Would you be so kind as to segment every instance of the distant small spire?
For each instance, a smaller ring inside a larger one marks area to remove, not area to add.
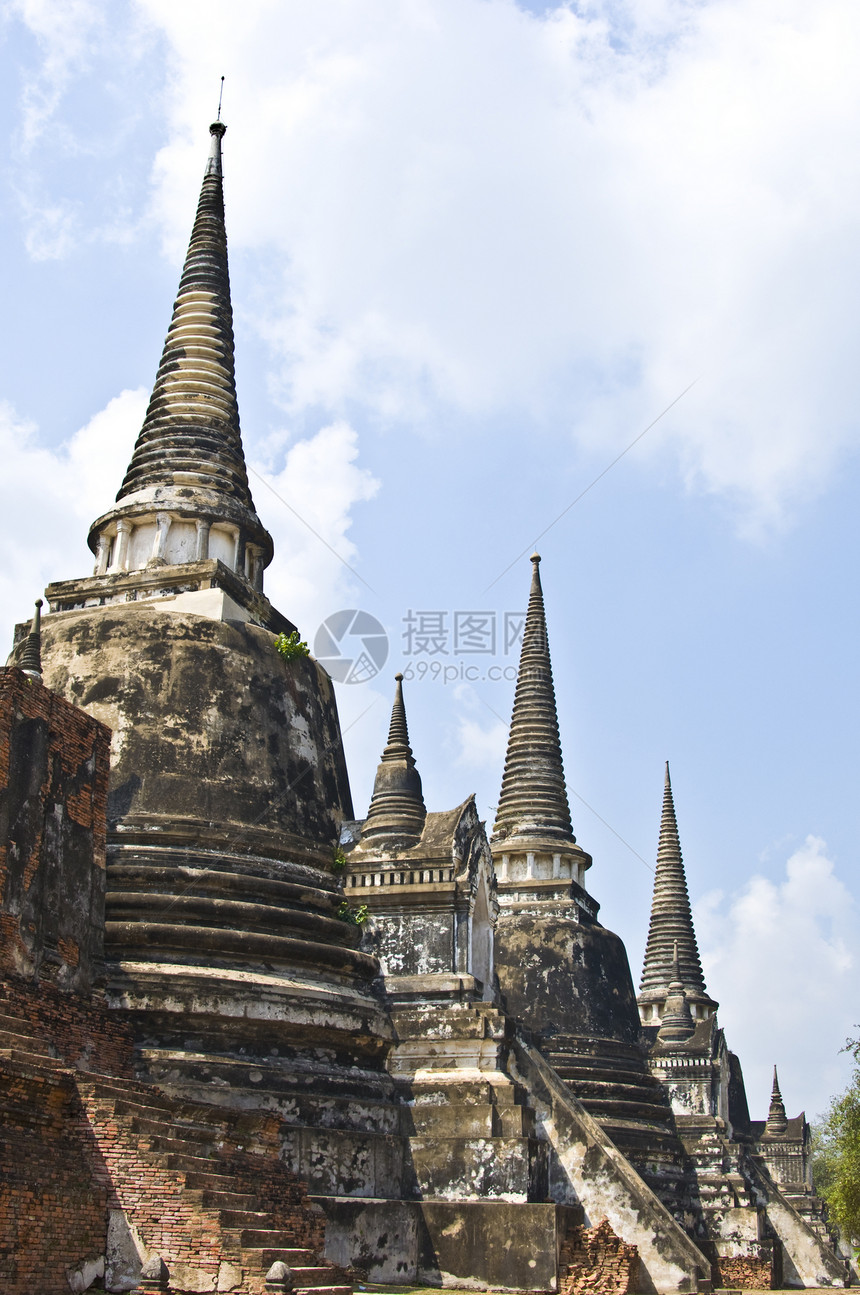
[[[658,1043],[675,1043],[682,1042],[689,1038],[695,1030],[695,1026],[681,978],[677,940],[674,944],[671,978],[660,1027],[657,1037]]]
[[[24,643],[19,660],[19,667],[24,673],[41,680],[42,676],[41,647],[41,608],[44,602],[39,598],[35,603],[35,612],[32,620],[31,629]]]
[[[498,842],[525,838],[545,838],[575,844],[565,783],[542,589],[539,570],[540,556],[535,552],[531,557],[532,577],[501,791],[492,838]]]
[[[221,79],[219,94],[218,107],[216,121],[220,122],[223,92],[225,78],[222,74]]]
[[[769,1110],[764,1133],[772,1135],[780,1135],[786,1132],[788,1123],[785,1108],[779,1086],[777,1068],[774,1064],[773,1083]]]
[[[421,781],[410,746],[402,686],[403,675],[399,673],[395,677],[396,685],[387,744],[378,767],[368,814],[362,829],[362,839],[380,846],[393,845],[407,846],[416,843],[421,835],[426,817]]]

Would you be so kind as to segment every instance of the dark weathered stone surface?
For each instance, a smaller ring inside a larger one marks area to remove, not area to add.
[[[478,816],[473,796],[464,803],[448,813],[432,813],[425,816],[421,835],[414,845],[400,848],[364,831],[367,824],[348,826],[351,839],[360,831],[360,839],[354,849],[349,844],[345,888],[351,903],[366,903],[371,914],[363,928],[362,949],[379,958],[387,993],[399,997],[416,994],[433,999],[432,977],[443,977],[437,988],[445,996],[450,976],[473,977],[480,982],[479,994],[491,998],[495,987],[492,930],[497,911],[492,859],[483,824]],[[405,978],[417,978],[411,987],[398,983]]]
[[[113,831],[144,821],[189,828],[196,837],[215,823],[222,843],[238,853],[256,853],[266,835],[271,856],[329,867],[341,820],[351,816],[351,804],[333,690],[329,677],[309,658],[286,662],[275,652],[272,634],[255,626],[157,610],[132,603],[46,617],[42,628],[45,684],[110,725],[114,735],[108,818]]]
[[[44,688],[38,680],[15,668],[0,669],[0,954],[0,972],[33,979],[50,979],[60,988],[88,995],[104,978],[105,813],[110,735],[105,727]]]
[[[479,1201],[452,1203],[427,1201],[421,1207],[422,1227],[419,1236],[418,1278],[429,1283],[455,1286],[474,1282],[474,1272],[481,1271],[481,1283],[491,1287],[526,1290],[553,1290],[557,1288],[557,1256],[561,1238],[569,1226],[581,1219],[580,1209],[540,1203],[512,1205],[503,1202]]]
[[[496,936],[496,963],[506,1009],[548,1044],[558,1035],[578,1035],[636,1043],[640,1031],[635,996],[625,948],[619,937],[599,924],[584,925],[561,913],[543,913],[535,906],[532,910],[502,911],[498,922]]]

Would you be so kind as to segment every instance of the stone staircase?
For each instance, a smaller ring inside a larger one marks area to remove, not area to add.
[[[142,1258],[161,1257],[169,1275],[168,1292],[231,1290],[236,1295],[258,1295],[278,1287],[266,1286],[266,1274],[278,1263],[286,1265],[288,1286],[297,1295],[353,1295],[341,1269],[319,1258],[325,1243],[325,1218],[309,1199],[306,1187],[279,1161],[279,1120],[263,1112],[237,1112],[201,1103],[176,1101],[153,1086],[133,1079],[79,1071],[66,1065],[55,1043],[36,1028],[29,1013],[15,1010],[14,994],[0,998],[0,1067],[12,1081],[24,1077],[34,1084],[40,1075],[67,1094],[66,1134],[77,1138],[77,1159],[88,1165],[92,1192],[106,1199],[113,1235],[108,1238],[108,1283],[124,1290],[139,1273]]]
[[[597,1120],[616,1146],[675,1217],[681,1221],[688,1212],[688,1178],[683,1147],[677,1133],[673,1115],[661,1084],[651,1074],[637,1045],[602,1039],[587,1040],[569,1036],[557,1036],[542,1048],[547,1060],[592,1117]]]
[[[101,1155],[112,1173],[116,1204],[126,1211],[128,1198],[144,1187],[143,1199],[135,1200],[134,1215],[140,1224],[147,1222],[159,1241],[148,1248],[159,1250],[180,1290],[188,1268],[215,1274],[218,1287],[255,1294],[264,1290],[266,1273],[278,1260],[291,1268],[294,1290],[317,1295],[352,1295],[339,1270],[315,1258],[324,1246],[324,1219],[308,1200],[305,1186],[297,1182],[277,1159],[277,1121],[265,1116],[252,1117],[202,1105],[175,1102],[147,1084],[91,1077],[78,1079],[77,1086]],[[181,1232],[184,1247],[198,1262],[169,1258]],[[164,1229],[159,1221],[168,1202],[179,1227]],[[123,1168],[132,1180],[128,1189],[123,1181]]]
[[[57,1050],[47,1039],[27,1032],[27,1024],[17,1016],[10,1014],[10,1004],[4,999],[0,999],[0,1064],[7,1062],[30,1065],[35,1065],[56,1070],[63,1070],[65,1063],[58,1055]]]
[[[413,1179],[412,1194],[423,1199],[493,1199],[507,1202],[548,1200],[548,1147],[535,1134],[535,1120],[524,1090],[504,1072],[512,1025],[508,1018],[488,1002],[468,1002],[396,1006],[392,1013],[398,1040],[389,1058],[389,1071],[396,1080],[407,1111],[407,1133]]]

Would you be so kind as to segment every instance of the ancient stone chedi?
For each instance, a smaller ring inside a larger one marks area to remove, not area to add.
[[[649,931],[638,1001],[651,1072],[665,1092],[684,1151],[686,1170],[680,1192],[691,1230],[708,1257],[720,1286],[766,1286],[773,1282],[792,1286],[840,1284],[845,1276],[845,1264],[834,1252],[822,1205],[812,1189],[809,1161],[809,1129],[802,1115],[788,1122],[775,1078],[768,1122],[750,1122],[740,1061],[729,1049],[717,1019],[718,1004],[708,994],[700,961],[688,893],[668,764],[667,762]]]
[[[332,682],[311,659],[283,660],[274,649],[274,635],[294,628],[263,594],[264,573],[273,545],[254,508],[244,460],[234,379],[233,337],[220,153],[225,126],[211,126],[211,147],[174,309],[149,407],[115,505],[93,523],[88,539],[97,559],[93,576],[51,584],[42,634],[45,683],[107,724],[113,734],[108,814],[106,940],[108,1000],[135,1021],[140,1059],[149,1076],[187,1092],[289,1109],[294,1118],[353,1126],[371,1123],[384,1140],[390,1083],[381,1064],[391,1026],[369,988],[377,963],[357,949],[357,930],[338,918],[340,884],[332,868],[339,827],[352,808]],[[298,1164],[306,1151],[297,1132],[286,1153]]]
[[[496,965],[502,999],[508,1011],[532,1030],[543,1053],[579,1099],[671,1207],[674,1184],[680,1176],[682,1155],[663,1091],[649,1073],[639,1041],[639,1014],[623,941],[597,921],[599,905],[585,888],[585,874],[593,862],[574,837],[565,783],[540,571],[540,556],[531,557],[533,573],[503,779],[491,845],[497,873],[500,914],[495,933]]]

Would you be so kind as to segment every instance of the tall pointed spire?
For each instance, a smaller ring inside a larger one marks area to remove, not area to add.
[[[196,214],[171,321],[150,402],[118,500],[144,487],[176,483],[176,475],[237,499],[249,509],[253,508],[241,442],[234,370],[234,344],[224,212],[221,142],[227,128],[219,121],[210,125],[211,145]]]
[[[209,528],[220,528],[234,547],[225,550],[226,537],[217,546],[219,557],[229,552],[228,565],[261,588],[262,570],[272,557],[272,542],[254,510],[242,446],[234,369],[234,344],[224,209],[221,143],[227,127],[218,120],[210,126],[211,143],[195,219],[160,364],[146,415],[114,508],[92,525],[88,542],[101,561],[97,573],[209,558]],[[167,539],[174,523],[196,524],[197,535]],[[152,525],[152,538],[129,545],[130,528]]]
[[[785,1108],[780,1090],[776,1065],[774,1065],[773,1082],[768,1116],[765,1127],[765,1135],[779,1136],[786,1132],[788,1123]]]
[[[711,1015],[718,1005],[707,994],[694,930],[676,819],[668,761],[665,769],[664,792],[650,923],[639,997],[645,1024],[651,1019],[645,1008],[646,1004],[657,1003],[660,1016],[673,979],[674,950],[677,950],[678,978],[691,1004],[702,1006],[704,1015]]]
[[[535,553],[531,559],[533,571],[501,792],[493,834],[494,842],[531,838],[574,843],[569,805],[566,791],[539,566],[541,558]]]
[[[402,687],[403,675],[398,673],[387,744],[383,752],[376,776],[368,815],[362,830],[362,840],[372,840],[383,848],[388,845],[408,846],[417,842],[423,830],[426,814],[420,776],[417,770],[409,740]]]

